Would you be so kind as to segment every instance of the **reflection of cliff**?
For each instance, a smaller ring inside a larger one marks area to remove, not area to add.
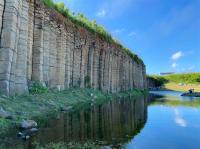
[[[65,115],[59,119],[49,124],[50,127],[45,129],[41,131],[39,135],[36,139],[42,143],[53,141],[84,141],[91,140],[95,141],[98,140],[110,142],[126,142],[140,131],[146,121],[147,117],[147,101],[144,99],[123,99],[119,100],[114,100],[102,106],[93,106],[92,108],[85,110],[81,110],[78,112],[70,113]]]
[[[0,91],[7,94],[22,93],[27,92],[29,81],[39,81],[45,84],[49,87],[54,88],[63,89],[74,86],[82,87],[89,86],[106,91],[110,91],[114,92],[126,90],[134,88],[144,88],[146,83],[145,74],[145,65],[141,62],[137,62],[129,56],[119,47],[114,44],[110,44],[103,40],[97,35],[91,33],[85,29],[74,24],[56,12],[48,9],[42,4],[41,0],[1,0],[0,3]]]

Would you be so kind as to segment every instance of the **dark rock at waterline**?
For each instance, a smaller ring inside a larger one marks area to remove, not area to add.
[[[38,129],[36,128],[30,128],[32,129],[25,130],[21,132],[18,132],[17,137],[22,139],[23,140],[27,140],[32,136],[38,132]]]
[[[21,132],[18,132],[17,137],[22,137],[23,136],[36,134],[38,131],[38,129],[36,128],[30,128],[32,129],[25,130]]]
[[[18,132],[17,137],[20,138],[24,135],[23,134],[22,132]]]
[[[25,115],[25,112],[18,111],[14,113],[18,114],[16,115]]]
[[[0,108],[0,118],[11,119],[13,119],[13,117],[1,107]]]
[[[22,140],[24,140],[25,141],[30,139],[30,136],[26,135],[28,136],[22,136]]]
[[[196,92],[190,93],[189,92],[181,94],[181,96],[185,96],[194,97],[200,97],[200,92]]]
[[[72,106],[67,106],[69,107],[62,107],[61,106],[60,111],[65,112],[70,111],[72,108]]]
[[[112,148],[108,146],[105,146],[101,147],[101,149],[110,149]]]
[[[36,128],[37,127],[37,123],[33,120],[23,120],[20,124],[19,128],[22,129],[27,129]]]

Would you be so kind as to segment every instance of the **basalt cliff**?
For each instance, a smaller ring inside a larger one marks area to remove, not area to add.
[[[143,89],[146,87],[146,77],[145,66],[142,61],[137,61],[131,57],[118,46],[113,43],[108,43],[96,34],[92,33],[86,29],[71,22],[70,20],[54,10],[46,7],[41,0],[0,0],[0,92],[7,95],[22,94],[28,92],[29,85],[33,82],[36,81],[40,82],[50,88],[54,88],[60,90],[66,89],[70,87],[90,87],[95,89],[99,89],[103,91],[116,92],[123,91],[136,88]]]

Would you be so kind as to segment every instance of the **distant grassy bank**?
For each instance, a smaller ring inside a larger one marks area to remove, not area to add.
[[[163,86],[163,89],[169,90],[182,91],[188,91],[190,89],[196,89],[194,90],[200,92],[200,73],[187,73],[185,74],[175,74],[163,76],[148,76],[153,79],[157,82],[158,86]]]
[[[63,91],[57,92],[59,91],[49,91],[48,89],[36,87],[31,90],[32,94],[12,97],[6,97],[0,94],[0,106],[14,118],[12,120],[8,119],[0,118],[0,133],[1,135],[8,132],[10,128],[16,127],[18,123],[22,121],[22,119],[33,119],[37,121],[39,127],[42,127],[49,118],[57,113],[62,111],[62,109],[68,109],[70,106],[73,109],[80,108],[83,106],[90,106],[94,104],[101,104],[110,100],[118,96],[123,97],[130,96],[139,96],[144,94],[144,91],[137,90],[133,90],[122,93],[113,94],[109,93],[104,93],[98,90],[88,89],[73,88]]]

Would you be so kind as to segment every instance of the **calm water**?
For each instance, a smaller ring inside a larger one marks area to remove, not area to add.
[[[151,96],[147,98],[129,99],[116,99],[105,104],[91,107],[60,115],[57,119],[50,120],[46,128],[40,129],[38,135],[32,137],[30,141],[26,141],[25,143],[21,142],[24,146],[24,148],[34,148],[32,142],[36,141],[41,144],[45,144],[49,142],[68,142],[73,141],[80,142],[84,142],[88,140],[96,142],[97,140],[99,141],[106,142],[106,145],[115,145],[119,144],[127,149],[200,149],[200,99],[194,98],[180,97],[181,92],[158,91],[160,92],[151,92],[160,96]],[[12,142],[7,141],[7,146],[13,146],[19,143],[19,139]]]

